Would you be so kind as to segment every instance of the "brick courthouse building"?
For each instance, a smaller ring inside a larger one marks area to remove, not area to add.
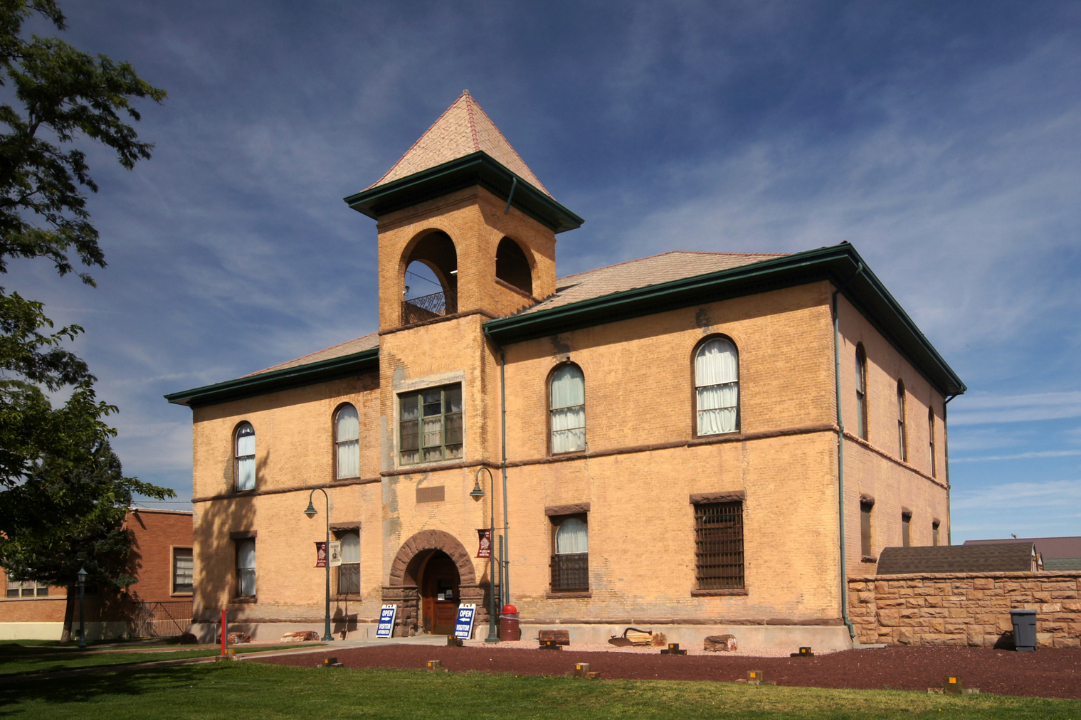
[[[730,630],[745,644],[844,646],[850,641],[842,609],[846,573],[863,573],[886,545],[947,543],[949,528],[945,402],[966,388],[849,244],[787,255],[671,252],[558,279],[556,273],[556,237],[583,221],[554,200],[468,93],[464,93],[382,179],[345,202],[378,222],[379,332],[241,378],[167,396],[193,409],[196,618],[208,636],[222,607],[259,637],[274,639],[286,630],[322,628],[324,586],[314,549],[325,533],[324,499],[316,492],[314,520],[302,514],[314,487],[329,493],[330,524],[343,549],[333,586],[334,631],[371,635],[381,603],[399,605],[398,634],[445,632],[458,602],[476,602],[485,623],[494,561],[477,557],[479,530],[488,527],[494,502],[497,543],[507,527],[509,597],[521,613],[525,638],[544,626],[570,628],[572,639],[600,641],[630,625],[653,628],[682,643]],[[424,263],[441,283],[442,293],[403,301],[408,265]],[[484,498],[470,496],[478,477]]]

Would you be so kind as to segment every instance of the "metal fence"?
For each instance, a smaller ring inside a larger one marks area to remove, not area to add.
[[[553,592],[588,591],[588,553],[574,553],[572,554],[553,554],[551,560],[551,588]]]
[[[457,302],[456,293],[449,291],[414,298],[402,301],[401,310],[401,319],[402,325],[406,325],[421,322],[448,315],[457,312]]]
[[[130,632],[133,637],[174,637],[190,631],[193,614],[193,603],[190,599],[176,601],[150,602],[139,602],[135,604],[130,621]]]

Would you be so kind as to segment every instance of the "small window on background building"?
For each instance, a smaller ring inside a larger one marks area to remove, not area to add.
[[[858,437],[864,440],[868,440],[867,378],[866,355],[862,344],[858,344],[856,350],[856,388],[857,410],[857,431]]]
[[[551,588],[553,592],[580,592],[589,590],[588,553],[588,527],[585,516],[571,516],[563,518],[552,518],[556,524],[554,535],[554,552],[551,559]]]
[[[7,579],[6,598],[23,598],[44,597],[48,597],[48,586],[31,581],[14,581],[9,578]]]
[[[243,422],[238,426],[235,436],[235,467],[236,477],[235,486],[237,491],[244,491],[256,489],[255,430],[249,422]]]
[[[696,396],[696,429],[699,436],[735,432],[739,430],[739,373],[737,349],[731,341],[723,338],[715,338],[703,344],[696,353],[694,365]]]
[[[174,548],[173,553],[173,593],[193,593],[193,550],[190,548]]]
[[[412,464],[462,458],[463,437],[462,400],[461,384],[456,384],[399,395],[400,423],[400,464]]]
[[[903,462],[907,462],[907,430],[906,426],[905,393],[904,385],[902,381],[898,381],[897,388],[897,415],[898,437],[899,446],[898,453],[899,459]]]
[[[928,412],[929,451],[930,461],[930,472],[932,477],[937,477],[937,467],[935,445],[935,420],[933,407],[929,407]]]
[[[938,546],[940,543],[939,528],[940,530],[940,521],[934,520],[932,524],[932,534],[933,546]]]
[[[339,536],[341,544],[341,564],[338,569],[338,594],[360,594],[360,540],[358,532],[347,532]]]
[[[696,578],[698,589],[744,589],[744,550],[741,500],[732,502],[695,504],[695,546]]]
[[[345,404],[338,409],[335,419],[335,447],[336,479],[360,477],[359,461],[359,420],[356,408],[350,404]]]
[[[566,364],[555,370],[550,381],[551,453],[556,454],[586,450],[586,439],[584,397],[584,374],[578,366],[573,364]]]
[[[902,513],[902,543],[903,547],[911,547],[911,513],[904,512],[906,513]]]
[[[256,548],[254,538],[237,541],[236,549],[237,571],[237,595],[243,597],[254,597],[256,593]]]
[[[861,553],[863,557],[873,557],[872,527],[872,522],[873,502],[860,502],[861,538]]]

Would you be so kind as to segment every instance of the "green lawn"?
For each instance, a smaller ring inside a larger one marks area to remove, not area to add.
[[[442,720],[492,718],[711,718],[948,718],[1081,720],[1081,702],[992,696],[949,697],[897,691],[858,691],[749,686],[729,683],[604,680],[396,670],[353,670],[282,667],[243,662],[182,666],[70,678],[63,681],[33,681],[0,686],[0,717],[83,718],[231,718],[438,718]]]
[[[0,652],[0,677],[16,675],[52,672],[84,667],[119,665],[215,656],[221,653],[219,649],[168,650],[168,646],[163,646],[161,651],[92,653],[64,648],[36,648],[17,645],[5,645]],[[297,649],[295,645],[265,646],[233,648],[237,654],[275,650]],[[39,657],[26,657],[46,653],[50,655]]]

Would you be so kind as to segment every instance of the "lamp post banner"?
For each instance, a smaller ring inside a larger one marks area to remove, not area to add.
[[[329,544],[329,551],[330,567],[338,567],[342,564],[341,551],[341,541],[331,541]]]
[[[322,568],[326,567],[327,561],[326,546],[325,542],[319,541],[321,542],[315,542],[317,557],[316,568]]]
[[[483,529],[478,529],[479,541],[478,552],[476,556],[478,558],[491,558],[491,528],[485,528]]]

